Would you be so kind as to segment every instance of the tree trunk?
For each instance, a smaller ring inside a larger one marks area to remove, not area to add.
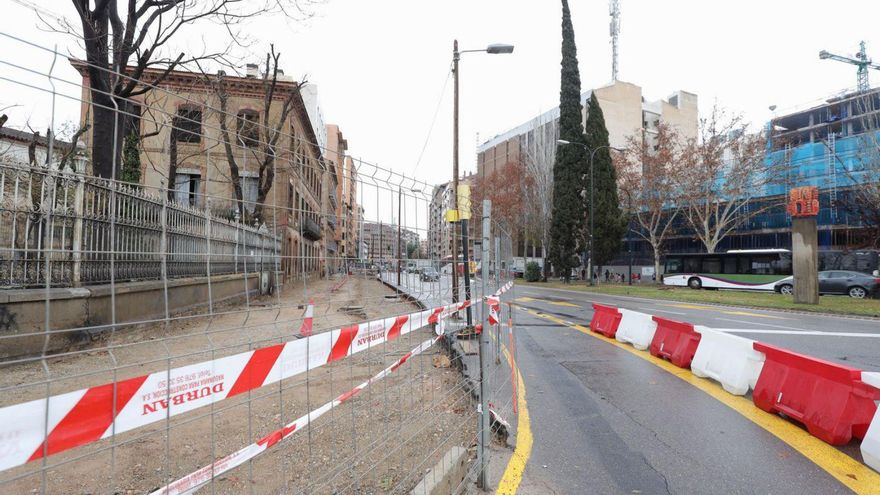
[[[654,247],[654,282],[660,284],[660,255],[658,247]]]
[[[119,109],[119,115],[115,110],[112,98],[98,91],[91,91],[92,105],[92,160],[93,174],[98,177],[111,179],[119,176],[118,172],[121,168],[121,154],[124,141],[124,129],[126,125],[126,117],[128,106],[124,100],[116,99]],[[114,147],[114,129],[116,133],[115,149]],[[115,156],[116,174],[114,174],[114,158]]]
[[[177,162],[178,158],[176,133],[172,130],[170,134],[169,153],[168,185],[167,197],[169,201],[174,201],[175,198]]]

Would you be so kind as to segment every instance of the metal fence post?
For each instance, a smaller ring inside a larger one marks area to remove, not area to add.
[[[73,265],[72,280],[73,286],[77,287],[81,286],[82,276],[83,231],[84,225],[85,180],[83,175],[77,174],[73,205],[74,209],[74,222],[72,236]]]
[[[487,477],[488,461],[488,448],[490,440],[489,434],[490,422],[488,399],[489,387],[488,379],[489,375],[488,361],[489,355],[489,332],[488,311],[481,311],[483,331],[479,334],[480,389],[480,419],[478,443],[478,455],[480,466],[478,481],[478,486],[485,490],[489,490]],[[491,216],[491,200],[484,200],[482,206],[482,259],[484,264],[483,277],[483,287],[485,287],[487,275],[485,268],[489,259],[490,226]],[[486,301],[480,301],[481,308]]]
[[[500,288],[499,265],[500,267],[500,237],[495,235],[494,242],[494,254],[493,261],[495,284],[496,290]],[[501,363],[500,357],[501,337],[501,323],[500,322],[494,327],[495,337],[495,343],[494,347],[495,353],[495,364],[497,365]]]

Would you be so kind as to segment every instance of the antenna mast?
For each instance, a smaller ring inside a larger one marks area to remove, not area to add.
[[[620,29],[620,5],[619,0],[609,0],[609,11],[611,19],[610,24],[610,31],[612,47],[612,82],[616,82],[618,79],[618,41]]]

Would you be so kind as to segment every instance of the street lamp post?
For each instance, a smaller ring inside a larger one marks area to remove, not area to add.
[[[576,145],[582,147],[585,151],[590,152],[590,164],[589,168],[590,180],[590,198],[589,202],[590,206],[590,229],[589,238],[590,256],[588,270],[589,284],[594,286],[594,282],[592,270],[594,270],[594,213],[594,157],[596,152],[602,149],[614,150],[620,152],[625,150],[609,145],[605,145],[597,147],[591,151],[586,145],[580,143],[576,143],[561,139],[557,139],[558,145]]]
[[[490,54],[508,54],[513,52],[515,46],[507,44],[490,44],[485,49],[467,50],[458,50],[458,41],[454,39],[453,50],[454,101],[453,118],[453,204],[457,216],[459,211],[458,193],[459,171],[459,67],[460,55],[464,53],[483,52]],[[468,243],[468,222],[465,218],[457,221],[461,224],[462,245],[465,283],[465,298],[470,300],[470,281]],[[452,273],[453,281],[453,302],[459,302],[457,269],[458,265],[458,244],[453,228],[453,268]],[[468,326],[472,325],[472,312],[469,305],[466,311]]]
[[[465,298],[470,301],[470,283],[468,241],[468,219],[458,219],[459,209],[458,199],[459,127],[459,61],[461,53],[476,52],[485,52],[489,54],[507,54],[512,53],[514,49],[513,45],[503,44],[491,44],[484,49],[459,51],[457,41],[455,39],[453,49],[454,99],[453,124],[453,195],[457,221],[461,224],[465,286]],[[488,363],[488,328],[485,333],[480,336],[479,353],[480,371],[480,386],[481,412],[479,421],[478,452],[478,461],[480,468],[477,482],[479,487],[488,489],[487,475],[488,465],[489,425],[488,402]],[[458,263],[458,252],[453,227],[453,302],[458,302],[457,267]],[[472,310],[469,305],[466,310],[468,327],[472,326]],[[483,281],[485,285],[486,274],[484,269]]]

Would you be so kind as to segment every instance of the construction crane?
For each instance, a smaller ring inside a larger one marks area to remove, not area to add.
[[[868,68],[880,70],[880,65],[873,64],[871,59],[866,55],[865,42],[861,40],[859,52],[855,54],[855,58],[833,54],[825,50],[819,52],[819,59],[829,59],[841,62],[852,64],[857,66],[857,86],[858,92],[867,92],[870,88],[868,74]]]

